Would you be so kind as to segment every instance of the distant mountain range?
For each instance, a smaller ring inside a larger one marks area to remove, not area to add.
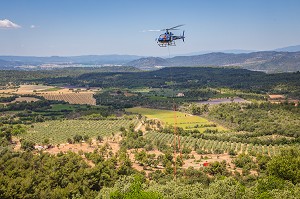
[[[296,46],[292,46],[281,48],[276,49],[273,51],[282,52],[299,52],[300,50],[300,45],[294,45]]]
[[[160,67],[181,66],[202,66],[225,67],[238,67],[252,70],[256,70],[268,72],[289,72],[300,71],[300,45],[276,49],[273,51],[265,51],[253,52],[250,50],[243,50],[239,49],[235,50],[225,50],[221,52],[217,52],[205,51],[167,58],[155,57],[147,57],[132,55],[95,55],[73,56],[56,56],[46,57],[24,56],[0,56],[0,69],[38,69],[59,68],[78,65],[89,66],[87,65],[98,66],[105,66],[114,65],[133,66],[140,69],[147,70],[152,70]]]
[[[80,64],[103,65],[124,65],[124,64],[137,59],[141,58],[143,56],[129,55],[84,55],[82,56],[70,56],[66,57],[58,56],[45,57],[25,56],[0,56],[0,68],[7,68],[6,66],[14,67],[22,65],[31,65],[35,66],[43,64]]]
[[[172,57],[179,56],[187,56],[200,55],[212,53],[216,53],[218,52],[225,53],[229,53],[238,54],[245,53],[258,52],[254,50],[248,50],[236,49],[233,49],[229,50],[209,50],[194,52],[183,54],[177,54]],[[166,58],[168,57],[163,57]]]
[[[227,53],[239,54],[246,53],[259,52],[258,50],[254,50],[236,49],[231,49],[227,50],[208,50],[195,52],[183,54],[177,54],[174,56],[185,56],[200,55],[212,53],[218,53],[216,52]],[[265,50],[268,51],[285,52],[296,52],[300,51],[300,45],[294,45],[296,46],[291,46],[280,48],[269,50]]]
[[[143,58],[129,62],[127,65],[136,67],[142,69],[156,68],[158,66],[165,66],[163,67],[172,66],[202,66],[225,67],[237,67],[251,70],[255,70],[269,72],[289,72],[300,71],[300,52],[285,52],[265,51],[263,52],[258,52],[237,54],[229,53],[211,53],[202,55],[188,56],[178,56],[171,58],[164,59],[155,57]]]
[[[141,58],[130,62],[125,65],[130,66],[131,66],[144,70],[152,70],[156,68],[161,66],[165,67],[167,66],[171,66],[168,60],[169,59],[166,59],[158,57],[147,57],[145,58]]]
[[[9,61],[0,59],[0,69],[9,69],[14,68],[14,67],[22,64],[21,62],[15,61]]]

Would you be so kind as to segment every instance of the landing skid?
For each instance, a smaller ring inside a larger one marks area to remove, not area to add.
[[[175,41],[171,41],[173,42],[163,43],[159,43],[158,41],[158,45],[161,47],[174,46],[176,46]]]

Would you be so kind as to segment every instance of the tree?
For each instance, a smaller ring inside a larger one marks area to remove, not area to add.
[[[85,135],[81,138],[86,142],[87,142],[89,138],[89,136],[87,135]]]
[[[98,141],[101,143],[103,141],[103,137],[100,135],[98,135],[96,139]]]
[[[237,158],[233,160],[233,163],[238,167],[242,168],[246,166],[247,164],[248,166],[248,167],[252,168],[253,166],[253,161],[251,157],[247,154],[240,154],[236,157]]]
[[[72,144],[73,144],[73,140],[71,138],[67,138],[67,143]]]
[[[211,184],[210,184],[209,188],[204,190],[202,197],[205,198],[215,198],[222,199],[242,198],[245,193],[245,188],[238,182],[234,179],[230,177],[231,178],[225,178],[217,180]]]
[[[167,151],[164,156],[161,156],[163,157],[162,160],[162,164],[165,168],[168,164],[171,165],[173,164],[173,156],[171,152]],[[158,158],[161,159],[161,157],[160,155]]]
[[[51,141],[47,138],[45,138],[42,143],[44,146],[49,144],[50,142]]]
[[[226,168],[226,161],[222,161],[222,162],[215,161],[215,162],[210,163],[208,167],[206,169],[207,172],[212,175],[220,174],[221,175],[227,175],[228,173],[227,169]]]
[[[100,191],[98,198],[103,199],[105,198],[118,199],[159,199],[163,198],[162,195],[157,192],[158,191],[146,190],[143,185],[143,184],[145,180],[141,175],[133,175],[129,176],[125,176],[119,179],[112,188],[105,188]]]
[[[137,152],[135,154],[135,160],[139,162],[139,164],[144,165],[146,163],[147,159],[147,155],[146,151],[142,150],[143,151]]]
[[[262,178],[257,181],[257,185],[256,186],[259,193],[262,193],[273,190],[274,189],[283,189],[285,186],[285,181],[276,177],[272,176],[269,176]]]
[[[26,151],[31,151],[35,149],[35,143],[31,141],[23,140],[21,142],[21,149],[25,150]]]
[[[273,157],[267,164],[267,172],[269,175],[273,175],[276,177],[286,180],[288,180],[295,184],[300,182],[300,153],[298,149],[294,147],[294,148],[283,149],[280,155]]]
[[[43,116],[41,115],[37,115],[34,120],[36,121],[34,122],[44,122],[45,120]]]
[[[184,163],[181,157],[179,156],[177,156],[176,159],[176,166],[178,167],[182,167],[182,166]]]
[[[77,142],[81,142],[83,139],[81,135],[76,134],[73,138],[74,142],[76,143]]]
[[[264,155],[258,155],[257,157],[257,161],[258,167],[260,170],[261,171],[265,171],[267,168],[267,163],[272,159],[268,156]]]
[[[238,155],[237,154],[234,149],[230,149],[229,151],[229,155],[232,156]]]

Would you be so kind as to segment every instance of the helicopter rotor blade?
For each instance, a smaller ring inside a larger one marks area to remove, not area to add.
[[[162,30],[157,30],[151,29],[149,30],[144,30],[140,32],[160,32]]]
[[[175,28],[177,28],[185,25],[186,24],[180,24],[182,25],[178,25],[167,29],[165,30],[179,30]]]
[[[180,24],[182,25],[178,25],[170,28],[167,28],[159,30],[155,29],[146,30],[140,31],[143,32],[158,32],[163,31],[176,30],[180,30],[176,28],[186,25],[184,24]]]
[[[150,32],[158,32],[162,30],[160,30],[147,30]]]

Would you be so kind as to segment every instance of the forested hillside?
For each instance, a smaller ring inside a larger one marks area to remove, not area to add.
[[[295,72],[300,70],[299,64],[300,62],[300,52],[284,52],[266,51],[261,52],[245,53],[240,54],[226,53],[210,53],[201,55],[187,56],[176,56],[172,58],[160,59],[162,58],[154,58],[152,57],[139,59],[128,63],[127,65],[133,66],[139,68],[148,68],[156,66],[200,66],[205,67],[209,66],[220,67],[238,67],[251,70],[258,70],[271,73],[278,72]]]
[[[299,98],[300,78],[300,72],[292,73],[266,74],[261,72],[256,72],[243,69],[216,68],[186,67],[175,67],[173,68],[165,68],[155,71],[132,73],[124,72],[126,73],[88,73],[72,78],[53,78],[41,79],[38,81],[49,83],[47,84],[58,83],[70,83],[84,86],[82,85],[97,86],[107,88],[112,87],[135,88],[139,87],[172,88],[172,84],[168,84],[171,82],[176,85],[175,88],[208,87],[231,87],[229,88],[248,90],[260,93],[260,92],[289,93],[291,96]]]

